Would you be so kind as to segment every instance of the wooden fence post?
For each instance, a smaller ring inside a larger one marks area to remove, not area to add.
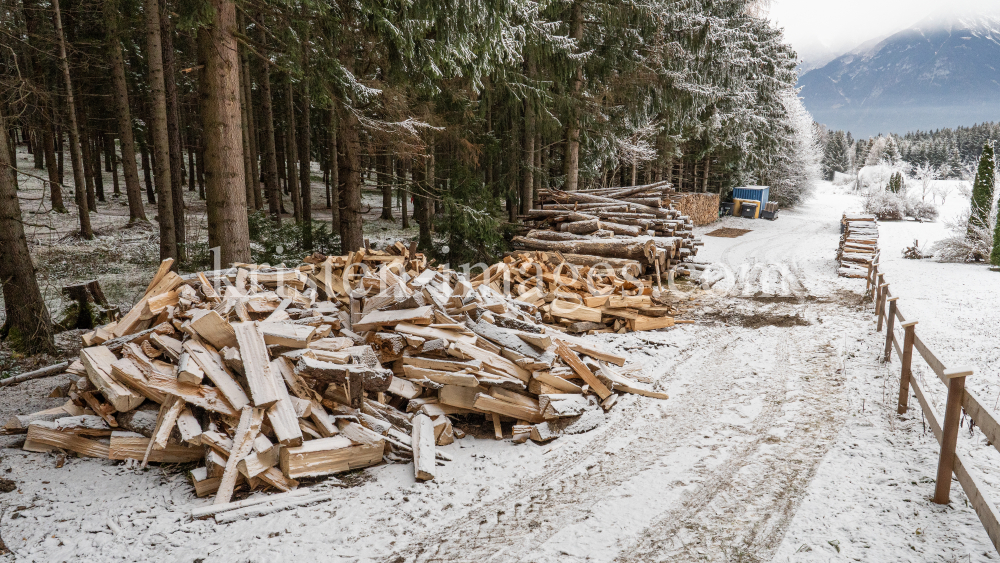
[[[883,328],[883,321],[885,309],[885,301],[887,297],[889,284],[885,283],[879,284],[878,300],[876,303],[877,327],[877,331],[881,332]]]
[[[950,492],[952,475],[954,470],[955,456],[962,404],[965,388],[965,381],[967,376],[972,375],[973,370],[966,368],[945,370],[943,376],[949,380],[947,402],[943,422],[941,447],[935,492],[933,502],[940,504],[948,504],[950,500]]]
[[[889,304],[887,319],[887,334],[883,359],[883,363],[889,362],[891,358],[892,342],[894,332],[894,324],[896,313],[896,302],[899,297],[892,297],[887,300]]]
[[[908,321],[901,324],[904,331],[904,340],[902,349],[900,391],[899,389],[897,414],[905,414],[908,408],[909,386],[910,378],[912,374],[911,369],[913,346],[915,335],[915,326],[918,321]],[[891,340],[892,334],[891,332],[887,335]]]

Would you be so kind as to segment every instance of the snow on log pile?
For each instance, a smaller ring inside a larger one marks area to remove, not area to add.
[[[244,503],[229,504],[236,488],[293,491],[302,479],[385,463],[413,463],[417,480],[434,479],[437,463],[450,460],[438,447],[464,435],[460,427],[487,423],[499,438],[512,431],[514,441],[548,441],[563,433],[593,429],[622,392],[667,399],[647,385],[640,368],[590,342],[544,327],[538,305],[551,308],[548,315],[570,317],[571,303],[517,300],[500,293],[491,273],[469,281],[446,269],[428,269],[424,257],[397,243],[386,251],[362,251],[332,258],[316,254],[294,269],[238,264],[229,269],[179,276],[165,260],[140,300],[123,318],[83,335],[86,346],[67,371],[77,376],[66,406],[9,420],[5,433],[26,433],[25,450],[40,452],[61,449],[90,457],[160,463],[199,463],[190,475],[197,496],[215,495],[215,505],[250,514],[325,498],[297,497],[253,508]],[[641,295],[619,305],[645,305]]]
[[[838,250],[838,259],[840,266],[838,272],[840,276],[854,278],[866,278],[868,274],[868,267],[876,257],[878,252],[878,224],[874,215],[866,215],[850,214],[845,213],[842,217],[840,246]]]
[[[667,181],[643,186],[621,187],[569,192],[551,189],[541,190],[538,195],[540,207],[523,216],[527,225],[534,229],[526,235],[513,238],[515,244],[526,250],[556,251],[568,254],[639,262],[645,275],[657,273],[664,275],[679,263],[695,255],[702,242],[693,235],[694,222],[671,205],[671,197],[674,192]]]

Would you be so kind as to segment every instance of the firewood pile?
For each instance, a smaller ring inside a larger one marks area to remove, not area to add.
[[[693,235],[694,222],[675,208],[671,202],[677,195],[667,181],[643,186],[620,187],[571,192],[549,189],[538,192],[540,208],[531,210],[523,218],[531,230],[524,236],[515,237],[513,242],[524,250],[560,251],[568,262],[583,265],[593,265],[591,261],[581,262],[581,257],[631,261],[639,264],[643,275],[666,275],[680,263],[695,255],[702,242]]]
[[[840,276],[852,278],[866,278],[868,274],[868,266],[878,255],[878,224],[875,216],[869,215],[849,214],[845,213],[842,218],[840,246],[838,250],[838,259],[840,266],[838,272]]]
[[[489,279],[508,284],[514,299],[538,307],[543,323],[571,333],[597,333],[612,332],[623,333],[667,328],[690,321],[675,319],[674,315],[679,312],[679,305],[686,297],[640,279],[641,265],[636,261],[601,258],[579,255],[571,262],[560,252],[512,252],[502,264],[495,265],[488,270]]]
[[[516,299],[500,292],[495,275],[513,262],[506,262],[469,281],[446,269],[429,269],[423,255],[398,243],[385,251],[361,251],[343,256],[312,255],[296,268],[236,264],[230,269],[181,276],[171,270],[172,260],[164,261],[139,302],[124,316],[83,336],[86,347],[66,370],[76,378],[66,393],[70,399],[63,407],[11,418],[3,432],[26,433],[24,450],[68,452],[144,465],[149,462],[199,464],[189,473],[197,496],[215,495],[215,509],[198,513],[224,521],[240,511],[265,510],[242,501],[231,502],[235,489],[295,490],[300,480],[386,463],[413,463],[416,480],[434,479],[437,465],[451,460],[439,447],[483,426],[498,439],[511,436],[515,442],[552,440],[562,433],[587,431],[627,392],[666,400],[666,395],[652,390],[638,367],[586,340],[543,326],[542,317],[575,319],[555,301],[545,301],[536,285]],[[650,303],[641,293],[638,297],[607,296],[605,305],[641,310]],[[314,501],[319,497],[294,492],[275,507]]]

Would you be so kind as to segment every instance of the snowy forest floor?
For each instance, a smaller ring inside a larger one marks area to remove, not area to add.
[[[884,335],[876,332],[872,312],[862,304],[863,281],[836,277],[835,253],[841,211],[859,206],[857,198],[823,183],[814,199],[770,222],[728,218],[699,232],[727,226],[753,230],[736,239],[706,237],[697,261],[715,264],[727,277],[702,295],[690,316],[697,323],[657,332],[599,336],[607,347],[631,355],[671,398],[665,402],[629,395],[589,430],[542,445],[468,437],[444,448],[455,460],[439,468],[435,481],[416,483],[410,465],[385,465],[346,475],[334,501],[224,525],[187,519],[187,512],[212,500],[196,499],[181,467],[157,467],[140,473],[110,461],[71,457],[58,469],[56,456],[20,451],[17,437],[0,438],[0,476],[15,481],[17,490],[0,495],[0,538],[18,561],[280,561],[302,558],[324,561],[448,562],[761,561],[994,561],[999,558],[957,483],[947,508],[930,503],[939,448],[930,432],[923,429],[918,408],[902,418],[894,414],[899,366],[878,364]],[[921,320],[920,332],[949,365],[974,364],[979,370],[969,383],[992,397],[1000,387],[992,345],[1000,325],[990,294],[997,282],[985,267],[892,260],[913,236],[931,241],[940,224],[882,224],[883,263],[908,315]],[[0,395],[0,419],[53,406],[65,400],[44,398],[54,383],[42,380],[20,385]],[[1000,455],[977,434],[962,433],[960,445],[995,496],[1000,494]],[[105,259],[102,285],[129,275],[118,300],[127,301],[142,283],[149,265],[116,271],[115,260]],[[944,387],[930,382],[939,408]],[[329,479],[309,486],[330,487]]]

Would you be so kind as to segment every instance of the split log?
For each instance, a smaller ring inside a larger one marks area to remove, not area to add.
[[[433,421],[426,414],[418,414],[413,420],[411,439],[411,446],[413,450],[414,471],[416,479],[422,481],[434,479],[435,459],[435,437]]]

